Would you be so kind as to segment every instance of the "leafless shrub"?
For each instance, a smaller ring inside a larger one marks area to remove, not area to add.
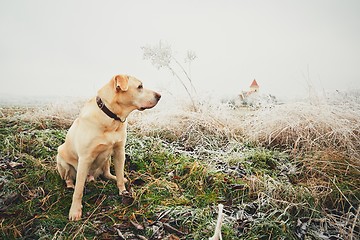
[[[193,108],[196,109],[195,99],[194,94],[196,94],[196,90],[194,86],[190,75],[185,69],[182,64],[178,61],[173,52],[171,46],[160,41],[158,45],[153,46],[149,45],[141,47],[143,51],[143,58],[146,60],[150,60],[153,66],[154,66],[158,69],[164,68],[170,71],[178,80],[184,88],[190,99],[192,103]],[[194,51],[188,51],[184,62],[189,64],[189,71],[190,73],[190,65],[197,57]],[[188,83],[184,81],[184,76],[188,81]]]

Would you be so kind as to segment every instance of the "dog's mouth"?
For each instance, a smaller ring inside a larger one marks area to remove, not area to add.
[[[144,104],[142,104],[146,106],[142,106],[138,108],[139,111],[143,111],[147,109],[150,109],[157,105],[157,104],[159,101],[161,97],[161,95],[157,93],[155,93],[155,97],[154,100],[150,101],[149,101]]]
[[[141,107],[137,110],[141,111],[145,111],[144,110],[153,108],[155,105],[154,106],[146,107]]]

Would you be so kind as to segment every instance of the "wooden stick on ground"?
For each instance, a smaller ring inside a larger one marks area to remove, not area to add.
[[[208,239],[210,240],[222,240],[221,229],[223,218],[224,217],[223,210],[224,205],[223,204],[219,204],[218,206],[219,210],[217,221],[217,222],[214,234],[213,236]]]

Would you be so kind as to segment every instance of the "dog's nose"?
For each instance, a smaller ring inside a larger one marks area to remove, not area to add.
[[[155,93],[155,97],[157,100],[158,102],[160,100],[161,96],[159,93]]]

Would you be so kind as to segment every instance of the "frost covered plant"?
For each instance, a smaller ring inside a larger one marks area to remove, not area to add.
[[[151,61],[152,65],[156,67],[158,70],[162,68],[171,68],[170,65],[172,58],[172,50],[170,45],[164,44],[160,41],[158,45],[152,46],[148,46],[142,47],[143,53],[143,58]]]
[[[197,57],[195,52],[190,50],[187,52],[187,55],[185,59],[185,62],[189,62],[190,63],[196,59]]]
[[[150,60],[153,66],[155,66],[158,70],[162,68],[168,69],[179,81],[184,88],[188,95],[192,103],[194,110],[197,110],[192,92],[196,93],[195,87],[193,86],[192,81],[190,75],[184,68],[180,62],[176,59],[173,53],[171,46],[167,44],[165,44],[160,41],[158,45],[153,46],[149,45],[140,48],[143,50],[143,58],[146,60]],[[190,65],[197,57],[194,51],[188,51],[184,62],[189,64],[189,72],[190,70]],[[188,80],[188,84],[183,80],[184,76]]]

